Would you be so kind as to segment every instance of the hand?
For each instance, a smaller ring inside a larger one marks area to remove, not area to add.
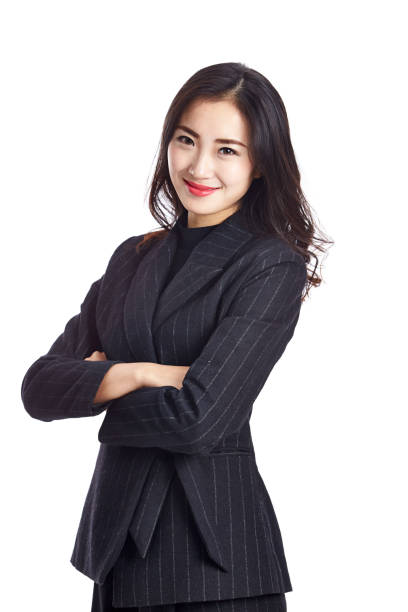
[[[107,360],[106,355],[104,352],[98,351],[93,351],[93,353],[88,357],[83,360],[97,361],[100,361]]]
[[[189,366],[175,366],[158,364],[153,362],[145,362],[143,365],[143,386],[161,387],[162,386],[173,386],[179,389],[183,386],[183,380],[189,369]]]

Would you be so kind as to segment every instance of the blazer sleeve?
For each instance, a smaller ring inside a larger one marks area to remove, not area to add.
[[[116,363],[122,363],[118,360],[88,361],[83,360],[95,350],[103,351],[96,325],[96,305],[103,276],[92,283],[80,307],[80,312],[74,316],[66,323],[64,331],[59,335],[46,354],[39,357],[28,369],[23,379],[21,387],[21,396],[24,407],[31,417],[44,421],[59,419],[94,416],[100,414],[112,401],[93,403],[94,397],[107,371]],[[132,238],[128,238],[116,248],[109,261],[108,266],[118,257],[123,247]]]
[[[230,308],[208,340],[201,353],[188,370],[181,389],[172,386],[144,387],[115,399],[107,411],[98,433],[98,440],[104,444],[140,447],[159,447],[170,451],[191,454],[206,454],[225,437],[240,430],[250,416],[252,405],[292,336],[299,316],[302,294],[307,274],[304,259],[298,254],[293,252],[283,261],[276,261],[276,257],[262,257],[238,292]]]

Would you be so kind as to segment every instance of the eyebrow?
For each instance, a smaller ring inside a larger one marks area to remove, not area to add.
[[[223,139],[217,138],[219,139],[215,139],[215,142],[225,144],[236,144],[247,148],[247,145],[243,144],[243,143],[235,139]],[[186,126],[182,125],[178,125],[177,124],[176,129],[178,128],[185,131],[190,134],[196,138],[199,138],[199,135],[190,128]]]

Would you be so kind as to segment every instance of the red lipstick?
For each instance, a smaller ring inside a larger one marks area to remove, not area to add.
[[[188,181],[186,179],[182,179],[185,181],[186,185],[189,190],[193,195],[202,196],[208,195],[212,193],[216,190],[218,189],[218,187],[214,188],[199,184]]]

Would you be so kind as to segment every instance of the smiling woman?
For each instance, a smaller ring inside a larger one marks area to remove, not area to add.
[[[104,274],[92,283],[78,314],[72,317],[45,355],[40,356],[26,372],[21,389],[23,404],[30,415],[45,422],[57,419],[91,417],[106,411],[98,435],[100,448],[78,528],[70,563],[94,582],[92,612],[113,612],[120,607],[137,612],[173,612],[286,611],[285,593],[292,590],[280,529],[272,503],[256,462],[250,427],[253,405],[294,333],[308,289],[319,284],[321,278],[307,268],[317,242],[315,224],[300,187],[300,177],[291,143],[285,108],[277,91],[264,76],[240,63],[224,63],[201,69],[184,84],[171,104],[164,122],[160,152],[149,195],[149,208],[161,230],[129,236],[113,251]],[[280,402],[270,401],[271,419]]]

